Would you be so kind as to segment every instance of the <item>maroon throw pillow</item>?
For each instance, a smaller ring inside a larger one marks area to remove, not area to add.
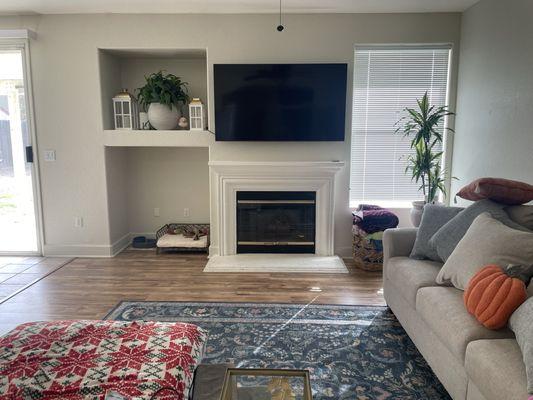
[[[533,200],[533,185],[522,182],[500,178],[482,178],[476,180],[465,186],[456,195],[467,200],[476,201],[484,199],[489,199],[501,203],[509,205],[516,205],[528,203]]]

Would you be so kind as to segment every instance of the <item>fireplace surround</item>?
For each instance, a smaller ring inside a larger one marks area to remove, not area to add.
[[[238,254],[237,215],[237,196],[239,192],[310,192],[315,194],[315,223],[314,254],[320,256],[334,256],[334,210],[335,176],[344,166],[344,162],[246,162],[212,161],[209,163],[210,173],[211,199],[211,239],[210,256],[232,256]]]

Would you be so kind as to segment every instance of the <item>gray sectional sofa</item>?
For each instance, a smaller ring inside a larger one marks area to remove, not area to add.
[[[463,303],[463,292],[453,287],[438,286],[434,281],[442,264],[436,262],[409,258],[416,236],[416,228],[387,229],[384,235],[384,266],[383,275],[385,300],[432,369],[454,400],[523,400],[528,398],[526,374],[521,351],[511,331],[507,329],[496,331],[489,330],[481,325],[467,312]]]

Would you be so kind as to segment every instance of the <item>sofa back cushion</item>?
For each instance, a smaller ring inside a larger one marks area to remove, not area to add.
[[[459,242],[463,237],[476,217],[483,213],[488,212],[494,218],[506,225],[514,229],[527,231],[527,228],[513,221],[504,210],[505,205],[488,200],[482,200],[476,202],[460,212],[453,218],[436,232],[430,240],[430,245],[436,249],[438,255],[443,261],[447,261],[450,256]]]
[[[463,208],[457,207],[446,207],[441,205],[427,204],[424,207],[423,213],[420,225],[417,232],[416,240],[411,253],[409,257],[416,259],[430,259],[430,260],[442,262],[442,261],[434,247],[430,245],[430,240],[435,233],[443,226],[463,210]]]
[[[517,206],[509,206],[505,208],[506,212],[513,221],[527,228],[528,229],[533,231],[533,205],[519,205]]]
[[[436,281],[440,284],[451,284],[459,289],[464,290],[473,276],[482,268],[487,265],[493,265],[506,266],[510,264],[533,265],[533,232],[526,232],[510,228],[494,218],[488,213],[483,213],[476,218],[451,255],[447,260],[438,275]]]

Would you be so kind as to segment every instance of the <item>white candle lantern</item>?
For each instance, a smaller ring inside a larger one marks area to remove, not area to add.
[[[129,93],[127,89],[124,89],[113,98],[114,118],[115,129],[120,130],[135,130],[139,129],[139,116],[137,100]]]
[[[206,127],[206,118],[205,109],[203,104],[199,98],[193,98],[189,105],[189,120],[190,130],[204,130]]]

